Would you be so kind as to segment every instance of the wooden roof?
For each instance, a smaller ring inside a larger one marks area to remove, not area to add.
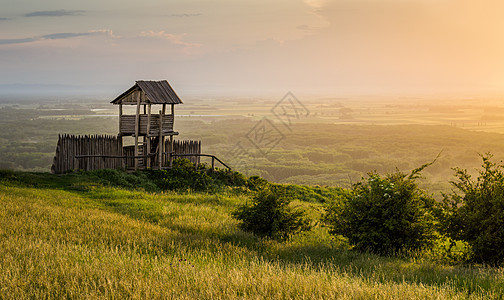
[[[181,104],[183,103],[170,85],[165,79],[161,81],[136,81],[135,85],[123,93],[112,101],[110,103],[117,104],[121,104],[125,98],[127,98],[134,93],[138,91],[142,91],[145,95],[145,102],[156,104]]]

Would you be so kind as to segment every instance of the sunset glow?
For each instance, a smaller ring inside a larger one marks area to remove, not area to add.
[[[50,85],[58,84],[119,90],[122,83],[140,79],[168,79],[188,93],[251,93],[294,90],[301,93],[326,94],[432,94],[438,93],[475,94],[497,94],[504,91],[504,21],[504,3],[497,1],[366,0],[228,1],[171,1],[149,0],[138,2],[110,1],[66,1],[4,0],[0,14],[0,81],[1,85],[24,84]]]

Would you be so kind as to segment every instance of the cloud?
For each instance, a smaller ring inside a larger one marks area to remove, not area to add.
[[[111,37],[116,37],[111,30],[107,29],[101,29],[99,30],[91,30],[87,32],[77,33],[56,33],[39,36],[26,38],[14,39],[0,39],[0,45],[17,44],[21,44],[44,40],[51,40],[68,39],[78,37],[96,35],[105,35]]]
[[[61,9],[63,10],[45,11],[38,11],[26,14],[25,13],[25,17],[50,17],[69,16],[79,16],[83,15],[86,11],[82,10],[68,10]]]
[[[320,8],[326,5],[328,1],[326,0],[304,0],[305,3],[309,6],[313,8]]]
[[[168,40],[173,44],[183,46],[187,48],[188,48],[198,47],[202,45],[195,43],[191,43],[182,41],[182,38],[186,36],[186,34],[173,34],[167,33],[164,31],[145,31],[141,32],[140,36],[145,37],[158,38]]]
[[[0,39],[0,45],[15,44],[27,43],[32,42],[38,39],[34,38],[23,38],[21,39]]]
[[[175,14],[176,13],[167,15],[169,17],[195,17],[202,16],[202,13],[185,13]]]
[[[321,27],[315,27],[309,26],[305,24],[303,24],[298,26],[297,25],[296,29],[305,32],[303,33],[311,34],[315,32],[316,31],[321,29]]]
[[[120,38],[120,36],[114,34],[112,30],[110,29],[99,29],[97,30],[93,30],[87,31],[90,33],[94,35],[97,35],[102,34],[112,38]]]
[[[82,36],[87,36],[92,34],[91,32],[88,32],[84,33],[57,33],[45,35],[40,37],[42,39],[65,39]]]

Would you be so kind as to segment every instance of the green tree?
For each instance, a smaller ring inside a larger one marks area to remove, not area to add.
[[[331,234],[340,235],[348,238],[350,244],[360,251],[368,251],[381,254],[391,254],[399,251],[419,249],[431,244],[435,234],[435,220],[433,212],[435,201],[416,185],[415,180],[422,169],[431,164],[427,164],[415,170],[409,176],[398,171],[383,177],[376,173],[370,173],[368,178],[353,185],[349,195],[327,207],[325,219],[329,225]]]
[[[250,204],[246,204],[238,207],[231,215],[240,222],[239,226],[242,230],[251,232],[257,235],[265,237],[270,237],[280,239],[284,239],[296,233],[309,230],[311,226],[310,220],[307,218],[304,210],[293,208],[290,204],[290,198],[273,186],[265,188],[257,193]]]
[[[466,241],[471,249],[470,257],[473,261],[499,265],[504,264],[504,179],[503,166],[491,161],[492,155],[488,153],[482,156],[482,167],[476,180],[465,170],[455,167],[457,181],[451,182],[456,189],[452,194],[446,195],[444,200],[446,211],[445,219],[446,231],[451,238]]]

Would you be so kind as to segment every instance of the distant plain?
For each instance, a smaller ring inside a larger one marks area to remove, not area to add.
[[[203,152],[217,155],[237,170],[249,175],[259,175],[274,182],[347,187],[370,171],[385,173],[397,170],[407,171],[438,158],[435,164],[425,170],[423,184],[427,190],[436,193],[449,190],[454,167],[466,168],[474,173],[480,162],[478,154],[492,152],[497,160],[504,159],[504,100],[497,97],[480,98],[350,97],[329,97],[295,96],[286,100],[281,94],[277,98],[243,97],[183,97],[184,104],[176,106],[175,130],[180,133],[179,139],[202,139]],[[117,134],[117,108],[106,98],[0,98],[0,168],[30,171],[49,171],[59,134]],[[124,113],[133,113],[133,107],[127,107]],[[263,129],[262,136],[258,134],[258,129]]]

